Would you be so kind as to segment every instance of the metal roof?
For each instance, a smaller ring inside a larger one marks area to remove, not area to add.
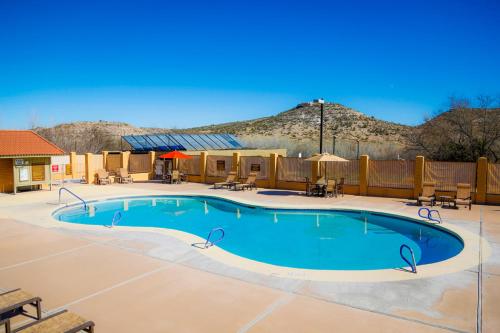
[[[136,135],[124,136],[122,137],[131,147],[133,151],[156,151],[191,150],[196,151],[213,150],[236,149],[243,149],[244,147],[238,139],[234,135],[228,134],[151,134],[147,135]]]

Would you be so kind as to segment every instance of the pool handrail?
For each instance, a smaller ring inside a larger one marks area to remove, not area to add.
[[[417,265],[415,259],[413,250],[408,245],[404,244],[402,244],[400,248],[400,255],[403,260],[411,267],[412,271],[412,273],[416,274],[417,272]],[[412,262],[409,261],[403,254],[403,249],[405,249],[405,248],[409,250],[410,254],[411,254]]]
[[[438,210],[426,208],[427,207],[421,207],[418,211],[418,216],[420,217],[439,224],[442,223],[442,219]],[[433,217],[432,214],[433,213],[437,213],[437,217]],[[426,215],[422,215],[421,212],[426,212]]]
[[[120,220],[122,219],[122,215],[120,211],[116,211],[113,216],[112,220],[111,225],[105,225],[105,227],[112,228],[116,225],[117,225]]]
[[[61,195],[63,190],[64,190],[79,200],[83,203],[84,210],[86,211],[88,206],[86,201],[79,196],[75,194],[75,193],[68,189],[64,187],[61,187],[59,190],[59,204],[61,204]]]
[[[221,227],[216,227],[218,228],[213,228],[208,235],[204,246],[205,249],[214,245],[219,242],[224,238],[225,234],[225,232],[223,228]],[[221,236],[215,241],[210,241],[211,236],[218,231],[222,232],[221,233]]]

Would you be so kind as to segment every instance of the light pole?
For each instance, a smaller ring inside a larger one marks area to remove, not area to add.
[[[320,145],[320,154],[324,153],[323,152],[323,132],[324,114],[324,99],[321,98],[316,101],[320,104]]]

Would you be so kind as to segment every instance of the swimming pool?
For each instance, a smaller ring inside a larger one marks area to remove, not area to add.
[[[151,227],[178,230],[205,238],[213,228],[222,227],[226,236],[216,245],[224,250],[241,257],[273,265],[304,269],[327,270],[368,270],[398,268],[408,266],[401,257],[399,250],[401,245],[405,244],[412,248],[418,265],[432,264],[452,258],[461,252],[464,247],[463,242],[457,235],[442,228],[403,217],[373,212],[350,210],[315,210],[275,209],[246,205],[219,198],[190,196],[156,196],[106,200],[93,202],[89,210],[83,210],[81,205],[64,208],[55,212],[54,217],[60,221],[72,223],[104,226],[110,224],[116,212],[120,212],[121,216],[118,226],[138,227]]]

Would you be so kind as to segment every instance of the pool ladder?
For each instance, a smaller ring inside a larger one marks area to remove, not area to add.
[[[59,204],[61,204],[61,198],[62,192],[63,190],[70,194],[79,200],[83,203],[83,207],[86,212],[88,206],[86,201],[79,196],[75,194],[75,193],[64,187],[63,187],[59,189]]]
[[[402,244],[400,248],[400,255],[403,260],[411,267],[412,273],[417,273],[417,267],[413,250],[407,245],[406,244]],[[411,262],[407,259],[403,253],[403,250],[407,248],[411,255]]]
[[[225,234],[224,229],[221,227],[216,227],[218,228],[213,228],[208,235],[204,246],[205,249],[214,245],[219,242],[224,238]],[[220,236],[217,240],[213,241],[210,240],[213,234],[217,233],[215,232],[220,232],[221,235]]]
[[[435,222],[439,224],[442,223],[442,219],[438,210],[433,209],[432,211],[431,209],[424,207],[423,207],[419,209],[418,212],[419,217],[429,220],[431,222]],[[436,212],[437,216],[433,216],[432,214]]]
[[[112,219],[111,225],[105,225],[105,227],[111,228],[118,224],[118,222],[122,219],[122,215],[120,211],[116,211]]]

